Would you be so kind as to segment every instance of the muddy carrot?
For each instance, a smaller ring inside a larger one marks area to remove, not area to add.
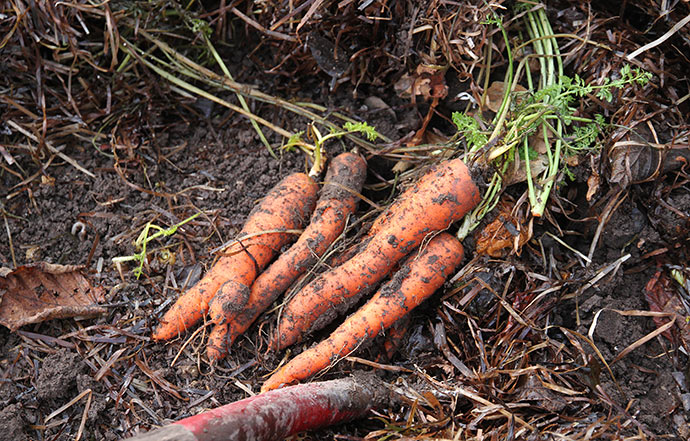
[[[262,387],[262,391],[268,391],[306,379],[331,365],[339,359],[346,356],[362,344],[373,339],[380,333],[394,324],[436,291],[455,270],[462,260],[463,248],[459,241],[453,236],[447,233],[440,233],[429,242],[418,255],[414,253],[389,282],[385,285],[363,306],[353,314],[325,340],[301,353],[271,376]]]
[[[242,335],[259,315],[293,284],[296,279],[314,265],[343,231],[348,217],[355,210],[358,199],[357,194],[360,192],[366,176],[366,161],[360,156],[353,153],[344,153],[335,157],[328,166],[324,186],[309,224],[296,243],[288,250],[277,258],[255,281],[251,288],[247,304],[239,311],[235,311],[227,316],[225,321],[219,324],[210,334],[207,355],[212,358],[217,358],[223,355],[228,346],[232,344],[238,336]]]
[[[296,236],[291,232],[279,232],[292,229],[301,229],[310,215],[315,203],[318,186],[310,177],[302,173],[293,173],[279,182],[251,212],[235,243],[226,250],[224,254],[199,282],[179,298],[163,318],[159,327],[154,331],[153,338],[157,340],[166,340],[177,336],[201,320],[212,305],[212,314],[224,316],[224,311],[242,307],[247,302],[249,295],[249,287],[260,272],[281,248]]]
[[[480,201],[480,193],[462,159],[453,159],[439,164],[422,177],[418,182],[407,190],[389,209],[389,219],[384,222],[365,248],[345,263],[323,274],[299,291],[282,311],[277,331],[271,343],[271,349],[278,350],[295,343],[314,330],[320,329],[344,312],[365,293],[374,288],[393,268],[399,261],[422,243],[430,234],[447,228],[454,222],[460,219]]]

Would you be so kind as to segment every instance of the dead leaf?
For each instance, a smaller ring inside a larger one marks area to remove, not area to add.
[[[498,112],[501,106],[501,105],[505,91],[505,83],[501,81],[494,81],[489,87],[486,92],[484,102],[484,108],[490,110],[494,112]],[[525,92],[527,89],[517,83],[514,92]]]
[[[518,183],[527,181],[526,164],[526,160],[520,160],[508,169],[504,181],[505,185],[508,186]],[[546,170],[548,166],[548,159],[544,156],[539,156],[538,158],[534,159],[529,162],[531,175],[534,180]]]
[[[594,160],[594,156],[590,156],[591,168],[591,176],[587,179],[587,183],[588,189],[586,195],[586,200],[589,202],[598,191],[600,186],[600,176],[595,165]]]
[[[533,179],[537,179],[548,167],[548,158],[546,154],[547,147],[542,134],[536,134],[529,137],[529,143],[530,149],[537,153],[537,157],[529,161],[531,175]],[[513,164],[507,171],[504,181],[507,186],[517,183],[523,182],[527,180],[526,167],[526,162],[524,159],[520,159]]]
[[[430,65],[422,65],[418,65],[414,74],[407,74],[402,77],[395,83],[394,88],[399,96],[406,97],[422,96],[426,99],[442,99],[446,97],[448,93],[448,88],[445,82],[446,67]]]
[[[479,254],[484,254],[496,258],[504,257],[511,248],[519,254],[520,249],[531,237],[531,232],[526,222],[521,222],[512,215],[512,208],[510,204],[502,202],[497,207],[498,215],[492,222],[482,229],[477,236],[475,251]]]
[[[681,340],[686,348],[690,348],[690,323],[686,319],[687,313],[678,293],[678,287],[675,281],[670,278],[665,272],[657,271],[650,279],[646,285],[644,294],[651,311],[656,312],[663,312],[671,315],[675,315],[675,325],[672,329],[665,331],[662,335],[671,341],[674,341],[674,337],[679,335]],[[653,319],[658,329],[670,321],[663,317],[654,317]]]
[[[59,318],[67,318],[79,316],[92,316],[105,313],[105,308],[96,304],[104,300],[104,289],[100,287],[93,287],[80,271],[84,267],[73,265],[60,265],[41,262],[36,264],[24,265],[10,271],[3,269],[0,273],[0,323],[14,332],[23,325]]]
[[[627,136],[624,140],[615,143],[609,151],[610,173],[609,181],[622,187],[649,181],[655,179],[659,176],[686,166],[690,160],[690,150],[687,144],[655,144],[645,141],[630,140],[631,136]]]
[[[611,172],[609,180],[611,183],[618,184],[624,187],[647,180],[656,176],[660,165],[660,158],[656,151],[645,144],[634,141],[621,141],[614,144],[609,154]]]
[[[389,114],[392,118],[396,118],[395,111],[382,99],[378,97],[374,96],[370,96],[365,99],[364,103],[369,111],[384,111]]]

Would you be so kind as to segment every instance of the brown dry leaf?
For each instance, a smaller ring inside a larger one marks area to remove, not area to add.
[[[4,268],[0,272],[0,323],[14,332],[23,325],[59,318],[66,318],[78,316],[92,316],[105,313],[105,308],[96,304],[104,300],[104,289],[100,287],[93,287],[80,271],[84,267],[73,265],[60,265],[41,262],[36,264],[25,265],[12,270]]]
[[[494,81],[489,87],[486,92],[485,96],[484,105],[484,110],[488,109],[494,112],[498,112],[501,106],[503,100],[503,96],[505,91],[505,83],[501,81]],[[525,92],[527,89],[517,83],[514,92]]]
[[[525,182],[527,180],[526,167],[526,161],[520,160],[508,169],[504,180],[506,187],[517,183]],[[539,157],[529,162],[532,178],[535,179],[543,173],[548,167],[548,158],[540,155]]]
[[[594,162],[594,156],[590,156],[591,170],[591,176],[587,179],[587,183],[588,189],[586,195],[586,200],[589,202],[599,190],[601,181],[600,176],[597,170],[596,164]]]
[[[623,188],[631,184],[641,182],[656,176],[660,166],[660,159],[658,153],[654,149],[647,145],[636,141],[618,141],[611,149],[609,156],[611,171],[609,182],[616,184],[620,184]]]
[[[669,277],[665,272],[657,271],[650,279],[645,287],[645,297],[652,312],[663,312],[671,315],[675,315],[675,325],[671,330],[665,331],[662,335],[673,342],[673,334],[679,335],[685,347],[690,349],[690,324],[686,319],[687,313],[679,296],[676,282]],[[654,317],[653,319],[658,329],[670,321],[663,317]]]
[[[434,98],[438,99],[442,99],[446,97],[448,93],[448,88],[445,82],[445,75],[447,68],[441,66],[427,65],[418,65],[414,74],[407,74],[400,78],[394,86],[397,94],[402,97],[418,96],[422,96],[426,99]]]
[[[593,171],[589,178],[587,179],[587,183],[588,189],[586,195],[586,199],[589,203],[598,191],[600,186],[600,179],[599,174]]]
[[[502,201],[497,207],[498,213],[496,218],[479,232],[476,242],[476,253],[483,254],[496,258],[504,257],[510,249],[514,249],[518,255],[521,248],[531,237],[531,232],[526,223],[520,223],[511,213],[511,205]]]

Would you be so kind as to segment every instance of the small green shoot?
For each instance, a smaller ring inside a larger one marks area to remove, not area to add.
[[[369,125],[365,122],[348,122],[344,124],[342,129],[330,128],[330,132],[323,136],[315,124],[310,124],[308,128],[307,135],[313,144],[304,139],[305,132],[301,131],[290,136],[287,141],[282,147],[283,150],[292,151],[297,147],[313,157],[313,165],[309,175],[316,175],[320,173],[323,166],[322,162],[323,146],[328,140],[340,138],[353,133],[361,133],[370,141],[375,141],[381,136],[374,127]]]
[[[150,222],[146,224],[135,241],[134,244],[138,252],[132,255],[126,256],[119,256],[112,259],[113,263],[119,267],[122,262],[134,261],[138,262],[138,266],[132,270],[137,279],[143,274],[143,267],[147,259],[147,249],[148,243],[161,237],[168,237],[176,233],[178,228],[198,217],[201,213],[199,212],[176,224],[168,228],[163,228]],[[149,235],[150,230],[156,230],[155,234]]]
[[[366,136],[367,139],[372,142],[376,141],[380,136],[380,135],[373,126],[368,125],[366,122],[346,122],[343,127],[346,132],[338,135],[338,136],[342,136],[346,134],[353,133],[360,133]]]

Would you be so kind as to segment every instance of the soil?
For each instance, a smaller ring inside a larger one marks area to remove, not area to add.
[[[70,440],[75,438],[86,409],[86,423],[82,439],[122,439],[141,431],[259,392],[263,378],[281,362],[283,354],[267,354],[265,345],[276,316],[268,314],[235,344],[228,358],[213,370],[200,360],[204,350],[204,333],[167,344],[150,342],[151,330],[174,298],[211,266],[214,257],[211,251],[232,238],[257,200],[290,171],[305,170],[304,156],[298,152],[278,152],[279,159],[271,157],[246,119],[214,107],[208,119],[160,117],[160,128],[129,147],[113,151],[111,145],[94,146],[86,142],[68,146],[64,152],[96,176],[89,177],[57,157],[47,169],[27,156],[16,158],[28,176],[38,173],[39,178],[23,184],[14,174],[0,173],[0,186],[6,218],[8,240],[0,240],[0,266],[9,267],[41,262],[84,265],[84,272],[95,283],[106,287],[107,314],[96,318],[54,320],[24,327],[17,333],[0,326],[0,440]],[[630,188],[604,228],[590,265],[574,257],[570,246],[586,256],[598,226],[601,207],[592,207],[582,198],[588,172],[559,192],[576,204],[575,214],[560,219],[563,234],[547,219],[537,225],[531,246],[538,247],[537,238],[555,260],[572,261],[569,277],[582,281],[593,278],[597,270],[629,253],[631,257],[588,289],[572,293],[552,306],[549,337],[565,344],[570,340],[557,326],[591,336],[603,359],[611,361],[624,349],[657,329],[651,316],[623,315],[619,311],[649,311],[644,287],[664,263],[687,265],[688,214],[690,210],[690,192],[684,185],[668,191],[670,181],[659,180]],[[621,434],[641,431],[668,439],[681,439],[687,434],[688,416],[681,396],[689,391],[677,379],[688,375],[688,358],[661,335],[645,343],[612,365],[610,375],[592,347],[582,347],[589,358],[591,388],[584,395],[601,400],[591,410],[593,418],[622,412],[635,419],[619,421]],[[419,125],[420,113],[385,88],[360,87],[356,96],[346,85],[327,95],[330,78],[322,73],[306,81],[300,94],[332,109],[358,115],[392,139],[399,139]],[[443,356],[436,347],[428,321],[437,319],[437,303],[431,303],[414,314],[407,337],[390,363],[435,372]],[[205,213],[153,245],[141,279],[132,274],[133,265],[116,268],[111,259],[136,253],[133,242],[148,222],[167,228],[201,211]],[[384,425],[372,420],[339,426],[335,431],[354,440]],[[270,118],[286,130],[303,130],[305,121],[279,110]],[[257,83],[269,93],[272,77],[250,69],[237,75],[237,80]],[[390,176],[389,162],[373,158],[368,184],[378,183],[378,175]],[[335,378],[365,366],[342,363],[321,378]],[[376,96],[390,104],[392,112],[368,108],[365,99]],[[46,417],[84,392],[80,399],[46,422]],[[351,146],[334,143],[328,147],[332,156]],[[381,371],[380,376],[393,383],[402,374]],[[333,438],[330,429],[302,439]],[[388,195],[367,190],[364,194],[380,201]],[[552,363],[535,352],[531,363]],[[548,238],[546,231],[561,237],[568,247]],[[466,241],[466,261],[472,257],[472,239]],[[72,229],[79,221],[85,225],[85,236]],[[280,145],[279,136],[267,134],[273,145]],[[365,354],[378,354],[379,347],[364,348]],[[553,400],[554,410],[568,407]],[[450,340],[460,340],[460,335],[447,335]],[[174,254],[174,259],[165,256],[164,249]],[[101,369],[112,358],[112,366]]]
[[[213,260],[208,251],[233,236],[252,207],[281,177],[304,166],[299,153],[283,153],[279,160],[272,159],[243,121],[238,121],[217,134],[221,142],[205,128],[181,127],[168,135],[167,147],[140,147],[135,153],[138,162],[127,164],[125,175],[129,182],[176,195],[165,198],[135,190],[116,174],[111,157],[93,154],[87,147],[69,149],[69,154],[97,176],[92,180],[67,164],[53,164],[43,175],[55,178],[49,184],[31,183],[23,192],[5,203],[7,211],[26,214],[20,219],[7,218],[17,265],[41,261],[85,265],[90,278],[108,289],[109,315],[88,321],[58,320],[25,327],[19,335],[0,327],[3,379],[0,418],[0,439],[33,439],[46,416],[88,388],[92,392],[85,439],[119,439],[136,430],[122,406],[127,401],[143,428],[188,415],[207,407],[244,397],[247,390],[258,391],[261,379],[279,360],[261,355],[265,348],[254,346],[257,330],[238,343],[227,361],[212,373],[197,361],[195,351],[185,351],[172,368],[169,364],[183,342],[162,345],[147,340],[165,301],[176,296],[172,281],[181,287],[186,273],[198,274],[198,264],[207,268]],[[685,222],[660,205],[651,203],[649,195],[638,189],[613,215],[594,258],[598,264],[609,262],[626,252],[633,255],[614,276],[579,294],[579,325],[575,319],[575,300],[561,302],[553,312],[554,325],[562,325],[586,335],[595,315],[599,314],[594,333],[595,343],[606,361],[656,328],[650,317],[625,317],[614,311],[648,310],[642,291],[656,268],[640,256],[680,238],[670,224],[681,228]],[[666,354],[662,339],[649,342],[612,366],[615,381],[602,370],[600,382],[612,402],[622,406],[652,433],[677,434],[676,412],[682,392],[672,373],[685,371],[684,356]],[[179,255],[172,266],[156,262],[156,253],[140,281],[123,268],[123,280],[110,259],[134,253],[132,241],[147,221],[169,226],[194,214],[194,207],[205,211],[205,218],[184,227],[166,243]],[[433,348],[425,326],[416,326],[395,360],[410,365],[426,357]],[[73,439],[84,411],[84,398],[53,419],[66,422],[44,430],[47,439]],[[138,368],[132,377],[137,362],[143,363],[162,381],[168,381],[190,401],[182,403],[173,393],[151,384]],[[115,365],[99,382],[93,379],[99,368],[87,359],[107,360],[119,349],[126,350]],[[39,336],[59,337],[76,331],[80,337],[68,347],[42,342]],[[690,213],[689,194],[681,191],[669,197],[675,209]],[[595,221],[573,245],[586,253]],[[3,240],[0,251],[3,266],[13,265],[9,244]],[[77,220],[86,223],[86,237],[78,238],[70,231]],[[9,189],[18,183],[10,176],[5,176],[3,185]],[[35,163],[24,162],[25,169],[39,171]],[[197,350],[204,345],[199,337],[191,343]],[[555,252],[565,253],[566,249],[553,243]],[[131,380],[123,392],[123,379]],[[115,328],[126,330],[128,335],[119,334]],[[103,260],[102,272],[95,270]]]

